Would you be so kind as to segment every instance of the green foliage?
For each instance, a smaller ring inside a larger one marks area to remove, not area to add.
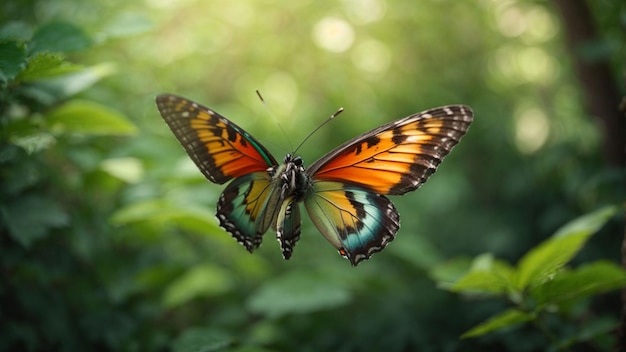
[[[497,330],[530,321],[534,319],[532,315],[526,312],[515,309],[509,309],[494,316],[485,322],[475,327],[464,333],[461,337],[466,338],[480,336],[491,332]]]
[[[217,266],[208,264],[204,264],[189,269],[169,285],[164,293],[163,299],[163,303],[166,308],[172,308],[188,302],[193,299],[205,297],[209,297],[226,293],[234,288],[233,282],[227,271]]]
[[[6,81],[11,80],[17,76],[24,67],[26,58],[26,54],[24,47],[15,42],[9,41],[0,43],[0,71],[2,80]]]
[[[65,22],[52,22],[44,25],[36,29],[28,45],[28,49],[29,53],[47,52],[60,53],[69,52],[87,49],[92,44],[92,40],[84,32],[84,31],[73,24]]]
[[[334,308],[347,304],[351,299],[350,291],[337,280],[333,280],[324,275],[293,271],[261,286],[247,303],[250,311],[274,318],[290,314],[299,314],[310,313],[322,310]]]
[[[107,135],[131,135],[136,133],[136,127],[122,115],[100,104],[88,101],[73,100],[52,110],[46,117],[47,128],[57,134],[84,134]]]
[[[38,52],[28,62],[26,69],[20,72],[18,80],[27,82],[30,81],[36,81],[42,79],[65,74],[80,69],[80,66],[66,62],[61,55],[48,52]]]
[[[626,272],[619,266],[611,262],[601,261],[586,264],[576,269],[566,269],[565,265],[578,253],[590,236],[597,232],[617,211],[618,207],[605,207],[568,223],[557,231],[554,236],[543,242],[524,255],[515,269],[505,262],[495,260],[490,256],[478,256],[470,271],[449,287],[452,291],[464,294],[474,295],[478,294],[506,298],[516,307],[497,314],[485,322],[464,333],[461,337],[478,337],[494,331],[528,322],[541,326],[541,315],[557,313],[563,314],[581,299],[607,292],[626,286]],[[589,341],[596,336],[587,334]],[[557,343],[553,341],[553,347],[557,347]],[[560,347],[564,346],[562,341]]]
[[[624,285],[624,272],[617,264],[624,223],[605,205],[624,202],[624,172],[604,166],[600,153],[601,131],[587,114],[564,48],[557,13],[541,1],[399,1],[283,2],[278,6],[256,1],[169,1],[33,0],[1,2],[0,9],[0,351],[140,351],[149,350],[256,352],[279,351],[544,350],[548,349],[603,350],[611,348],[619,303],[615,290]],[[307,166],[335,146],[371,128],[418,111],[443,104],[462,103],[473,106],[477,119],[467,135],[420,191],[392,199],[401,214],[402,227],[394,242],[356,269],[343,260],[306,219],[292,259],[284,261],[271,231],[265,235],[263,246],[251,255],[220,228],[213,214],[222,187],[208,184],[159,118],[153,98],[161,92],[177,93],[211,106],[247,130],[280,158],[341,105],[347,110],[327,127],[319,130],[300,150]],[[592,5],[612,50],[625,40],[614,20],[619,12],[599,1]],[[546,240],[562,223],[594,209],[604,209],[579,219]],[[273,115],[267,115],[253,92],[260,88]]]
[[[0,141],[0,230],[2,234],[0,299],[3,303],[1,313],[4,321],[0,335],[0,350],[76,350],[90,346],[116,349],[125,344],[136,323],[120,305],[112,304],[124,295],[124,277],[116,277],[117,287],[104,285],[115,266],[91,267],[109,262],[111,258],[102,260],[102,216],[104,209],[95,207],[92,203],[111,198],[105,195],[121,185],[91,166],[103,157],[94,138],[136,134],[137,128],[128,118],[101,103],[74,98],[112,72],[108,64],[85,67],[66,60],[67,53],[89,48],[94,43],[82,29],[68,22],[54,22],[36,28],[31,36],[23,36],[25,24],[11,21],[0,28]]]
[[[210,328],[190,328],[184,332],[181,336],[177,338],[172,347],[173,351],[178,352],[207,352],[222,351],[227,347],[233,345],[233,338],[228,335]]]
[[[43,238],[47,235],[50,228],[61,227],[66,226],[69,221],[67,213],[62,210],[59,205],[52,200],[32,195],[28,195],[6,203],[2,210],[3,222],[7,225],[8,234],[16,241],[26,248],[30,247],[32,243]],[[31,209],[37,209],[37,212],[32,212]]]

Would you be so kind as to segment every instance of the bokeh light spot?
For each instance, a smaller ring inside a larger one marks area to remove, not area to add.
[[[334,17],[326,17],[318,22],[313,29],[313,38],[317,46],[326,50],[333,52],[343,52],[350,48],[354,41],[354,31],[352,27],[349,23],[342,19]]]
[[[500,48],[495,52],[490,64],[489,68],[495,78],[504,81],[514,82],[518,84],[532,83],[539,84],[549,84],[555,80],[559,72],[560,67],[559,63],[542,48],[535,46],[520,46],[508,45]]]
[[[505,36],[510,37],[516,37],[522,34],[526,29],[528,24],[521,10],[518,7],[512,6],[510,7],[504,8],[497,18],[497,23],[499,31]]]
[[[367,72],[378,73],[386,71],[389,67],[391,62],[391,53],[388,47],[383,43],[379,41],[370,39],[359,43],[354,49],[352,56],[352,60],[356,67]]]
[[[357,24],[365,24],[377,21],[384,17],[386,10],[386,2],[383,0],[344,0],[343,3],[347,14],[351,21]]]
[[[519,72],[524,79],[529,82],[540,83],[547,83],[552,81],[556,72],[557,64],[543,49],[536,47],[530,47],[519,50],[517,58]]]
[[[536,107],[525,107],[520,109],[519,108],[515,116],[515,139],[516,145],[519,151],[525,154],[532,154],[541,148],[546,142],[550,132],[550,127],[548,119],[544,111]]]
[[[522,35],[521,38],[525,43],[532,44],[544,43],[552,39],[557,34],[558,26],[553,16],[547,12],[546,8],[539,6],[535,6],[530,10],[526,14],[528,24],[527,29]]]
[[[498,10],[495,14],[495,18],[498,31],[503,35],[510,38],[518,37],[527,44],[537,44],[545,42],[553,38],[556,34],[558,26],[555,20],[545,8],[541,6],[522,6],[514,4],[510,4],[505,6],[500,6]]]
[[[290,74],[280,71],[271,74],[265,81],[261,90],[264,97],[271,107],[276,112],[278,117],[282,119],[291,119],[292,114],[298,97],[298,87],[295,79]]]

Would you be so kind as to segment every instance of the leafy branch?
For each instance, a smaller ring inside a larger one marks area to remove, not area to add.
[[[537,246],[523,256],[516,267],[489,254],[481,255],[475,258],[469,271],[454,283],[443,283],[449,290],[472,297],[505,299],[512,307],[492,317],[464,333],[461,338],[474,338],[506,328],[528,323],[533,325],[545,335],[553,347],[565,348],[578,341],[568,340],[559,340],[556,335],[544,322],[543,317],[561,312],[567,312],[574,303],[588,297],[618,289],[626,285],[626,274],[618,264],[602,260],[585,264],[573,269],[565,266],[582,248],[587,240],[595,233],[617,212],[618,208],[610,206],[595,211],[574,220],[561,227],[553,236]],[[604,333],[615,327],[612,325],[598,329],[597,334]],[[580,339],[588,339],[592,337],[582,333]]]

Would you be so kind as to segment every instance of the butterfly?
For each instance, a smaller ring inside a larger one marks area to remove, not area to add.
[[[325,238],[354,266],[384,248],[395,238],[400,226],[398,211],[386,195],[401,195],[419,188],[435,171],[442,160],[466,133],[473,119],[473,113],[470,107],[462,105],[449,105],[424,111],[384,125],[363,134],[337,147],[306,168],[300,156],[287,154],[281,165],[260,142],[236,124],[211,109],[190,100],[170,94],[161,94],[156,99],[158,110],[177,139],[205,177],[213,183],[222,184],[231,181],[220,196],[217,207],[217,217],[221,226],[251,253],[260,246],[263,234],[270,229],[275,230],[285,260],[290,258],[301,231],[301,202],[313,223]]]

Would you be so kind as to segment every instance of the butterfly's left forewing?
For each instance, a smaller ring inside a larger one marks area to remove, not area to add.
[[[276,218],[277,208],[268,204],[272,194],[272,179],[269,170],[277,166],[277,162],[265,147],[240,127],[211,109],[184,98],[164,93],[156,98],[157,106],[162,116],[178,140],[206,178],[215,183],[222,184],[234,178],[221,195],[218,203],[217,216],[222,227],[251,252],[260,245],[262,236],[271,225],[271,221]]]
[[[188,154],[204,175],[212,182],[222,184],[233,178],[256,172],[264,171],[269,167],[277,165],[276,161],[266,148],[240,127],[211,109],[184,98],[169,94],[158,95],[156,100],[158,108],[163,118]]]
[[[314,187],[305,199],[305,205],[314,223],[327,239],[354,265],[383,249],[394,238],[399,226],[399,216],[393,205],[384,195],[400,195],[418,188],[432,175],[442,160],[459,141],[466,132],[473,119],[473,113],[469,107],[461,105],[451,105],[422,112],[377,128],[341,145],[313,164],[307,171]]]

